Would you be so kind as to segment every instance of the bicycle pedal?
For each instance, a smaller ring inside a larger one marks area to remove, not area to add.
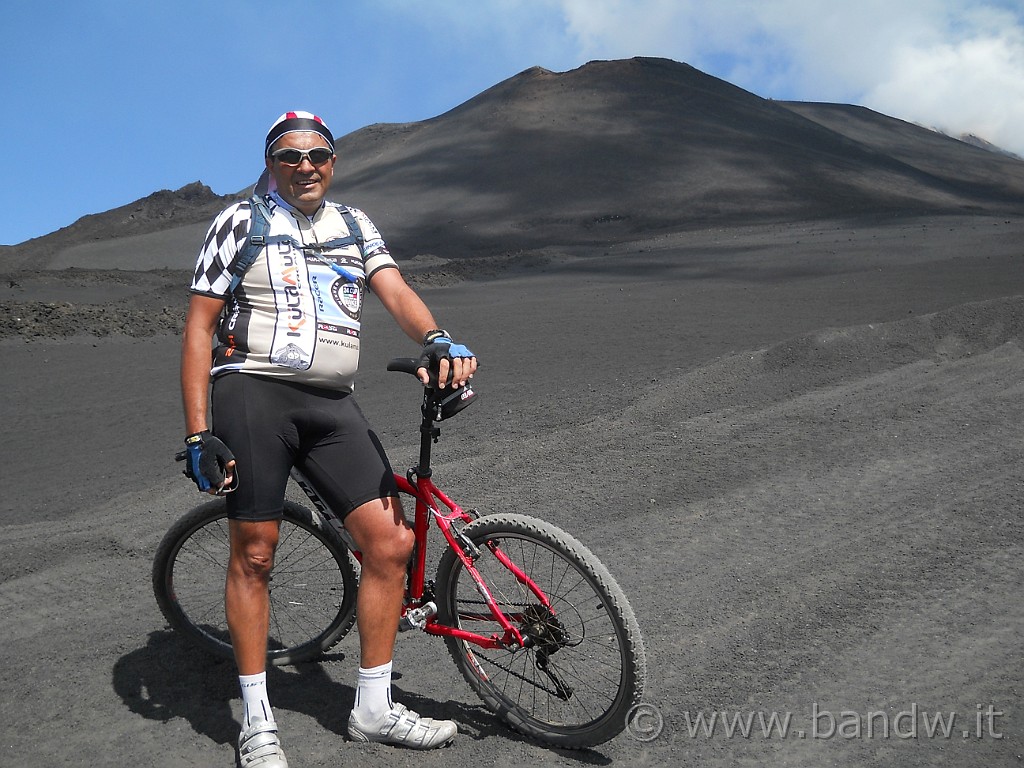
[[[423,629],[429,619],[437,614],[437,608],[435,602],[429,602],[419,607],[408,611],[400,618],[399,631],[408,631],[414,629]]]

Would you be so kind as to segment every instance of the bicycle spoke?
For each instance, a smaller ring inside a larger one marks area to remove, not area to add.
[[[320,527],[320,522],[308,509],[286,501],[270,584],[270,628],[267,653],[271,663],[280,664],[312,659],[337,642],[354,623],[355,595],[358,578],[347,550],[334,533]],[[231,657],[232,649],[224,611],[224,593],[230,546],[224,501],[214,501],[197,508],[178,521],[165,536],[154,559],[153,586],[160,608],[170,624],[218,655]]]
[[[337,610],[338,604],[332,595],[344,589],[338,567],[333,557],[310,532],[291,525],[283,525],[271,579],[271,629],[269,639],[271,646],[287,647],[297,638],[306,638],[319,631]]]
[[[517,728],[552,743],[573,746],[596,744],[623,730],[626,710],[639,700],[645,669],[638,629],[623,596],[603,567],[572,538],[545,523],[515,515],[485,517],[465,530],[483,554],[473,563],[501,611],[524,637],[525,647],[487,648],[453,638],[447,639],[454,660],[483,699]],[[443,558],[438,577],[443,603],[442,618],[456,626],[486,637],[504,635],[500,625],[480,598],[471,575],[452,554]],[[533,583],[524,583],[498,558],[495,548]]]

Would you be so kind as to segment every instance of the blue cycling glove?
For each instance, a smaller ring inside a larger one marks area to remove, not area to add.
[[[439,364],[442,359],[453,360],[457,358],[471,358],[476,356],[464,345],[454,343],[447,331],[435,330],[427,333],[424,338],[424,343],[419,362],[421,367],[425,368],[431,376],[431,381],[433,385],[438,374]],[[453,370],[450,366],[448,383],[451,383]]]
[[[227,464],[234,460],[234,455],[222,441],[207,430],[190,435],[185,439],[186,449],[184,474],[195,482],[200,491],[208,491],[213,488],[219,488],[223,484],[227,474]],[[238,482],[236,473],[231,487],[221,491],[231,491]]]

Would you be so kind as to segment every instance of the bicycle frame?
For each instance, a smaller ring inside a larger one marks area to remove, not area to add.
[[[395,473],[394,478],[400,492],[415,499],[415,514],[413,526],[415,541],[414,554],[410,565],[403,615],[404,628],[419,628],[429,634],[454,637],[487,649],[524,647],[530,644],[517,627],[515,621],[524,617],[503,613],[474,564],[479,555],[477,547],[463,535],[461,527],[477,519],[472,510],[465,511],[433,482],[430,469],[431,443],[437,441],[441,430],[433,423],[437,412],[436,391],[425,387],[420,430],[421,434],[419,463],[404,476]],[[447,543],[454,551],[475,583],[487,606],[487,612],[475,617],[463,614],[463,618],[497,622],[503,632],[484,635],[439,623],[426,578],[427,541],[431,518],[436,523]],[[329,507],[300,469],[292,468],[292,477],[310,500],[323,520],[337,531],[357,559],[361,559],[358,548],[338,517]],[[554,613],[553,607],[544,592],[493,542],[488,542],[487,548],[545,608]]]

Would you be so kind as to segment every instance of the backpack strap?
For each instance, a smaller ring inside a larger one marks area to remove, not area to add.
[[[248,235],[244,243],[231,271],[232,277],[228,292],[232,294],[241,281],[246,272],[256,260],[261,250],[265,247],[270,227],[270,213],[269,208],[263,198],[258,195],[253,195],[250,199],[251,214]]]
[[[354,236],[360,251],[360,256],[365,256],[364,251],[364,246],[365,240],[362,231],[350,209],[346,206],[342,206],[341,212],[346,225],[349,230],[350,234]]]
[[[248,234],[231,271],[232,277],[228,292],[233,293],[248,270],[258,257],[261,251],[268,243],[271,212],[265,200],[259,195],[253,195],[249,200],[251,212]],[[333,239],[314,248],[318,250],[327,250],[355,244],[359,247],[360,255],[364,256],[364,248],[365,238],[353,214],[347,206],[340,206],[340,211],[349,233],[346,237]]]
[[[365,238],[353,214],[347,206],[340,205],[340,211],[349,233],[347,236],[333,239],[315,247],[318,250],[328,250],[348,246],[354,244],[358,245],[360,252],[360,256],[365,256],[364,249]]]

